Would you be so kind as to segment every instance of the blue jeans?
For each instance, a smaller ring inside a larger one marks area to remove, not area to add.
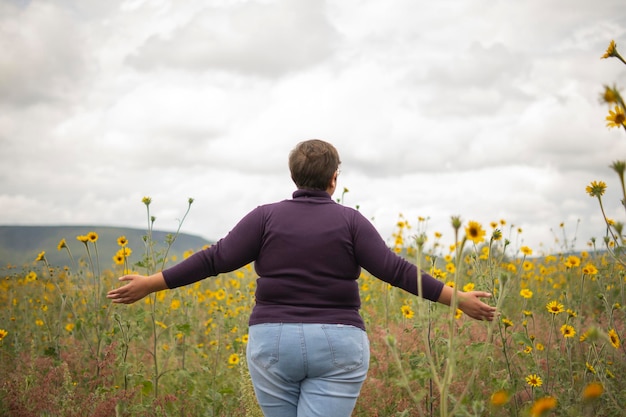
[[[352,413],[368,370],[370,356],[368,336],[364,330],[348,325],[318,324],[269,323],[250,326],[247,353],[248,366],[257,399],[266,417],[349,417]]]

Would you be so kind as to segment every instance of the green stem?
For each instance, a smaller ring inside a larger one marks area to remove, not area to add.
[[[157,300],[156,293],[152,293],[151,296],[151,319],[153,338],[153,342],[152,346],[153,350],[153,373],[154,393],[154,397],[158,399],[159,389],[159,372],[158,349],[158,337],[156,319],[156,304]]]
[[[169,239],[167,248],[164,256],[163,257],[161,268],[162,269],[164,268],[167,258],[168,255],[172,245],[177,238],[180,233],[181,228],[187,216],[190,211],[191,205],[193,201],[192,199],[189,199],[188,206],[186,211],[183,217],[179,222],[178,228],[177,229],[174,235],[171,239]]]
[[[548,343],[546,347],[546,380],[546,388],[549,384],[550,376],[550,361],[549,354],[551,346],[551,341],[555,326],[555,320],[556,314],[553,314],[552,317],[552,327],[551,325],[548,341]]]

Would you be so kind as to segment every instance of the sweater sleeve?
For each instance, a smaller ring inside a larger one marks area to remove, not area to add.
[[[445,284],[425,272],[421,271],[421,295],[418,286],[418,271],[416,265],[399,256],[388,247],[376,229],[367,219],[357,212],[354,225],[354,243],[356,260],[361,266],[374,276],[394,286],[416,295],[420,295],[424,298],[433,301],[437,301]]]
[[[263,207],[258,207],[242,219],[226,236],[210,247],[194,254],[185,260],[163,271],[163,276],[169,289],[184,286],[218,274],[233,271],[248,264],[257,258],[261,244],[263,229]]]

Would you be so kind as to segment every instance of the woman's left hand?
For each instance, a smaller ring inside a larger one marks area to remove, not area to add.
[[[491,297],[490,293],[482,291],[476,291],[464,292],[458,291],[458,307],[467,315],[477,320],[482,320],[491,321],[495,318],[496,308],[483,302],[480,298],[486,298]]]

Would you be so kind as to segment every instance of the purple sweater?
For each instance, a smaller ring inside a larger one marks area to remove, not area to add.
[[[210,247],[163,271],[164,278],[169,289],[184,286],[208,277],[235,270],[252,262],[258,275],[255,306],[249,320],[250,325],[273,322],[340,324],[351,325],[366,329],[359,312],[360,302],[358,279],[362,268],[383,281],[417,295],[417,267],[390,250],[374,227],[360,212],[334,202],[326,191],[299,190],[293,193],[293,199],[260,206],[249,213],[222,239]],[[436,302],[444,284],[422,272],[423,297]]]

